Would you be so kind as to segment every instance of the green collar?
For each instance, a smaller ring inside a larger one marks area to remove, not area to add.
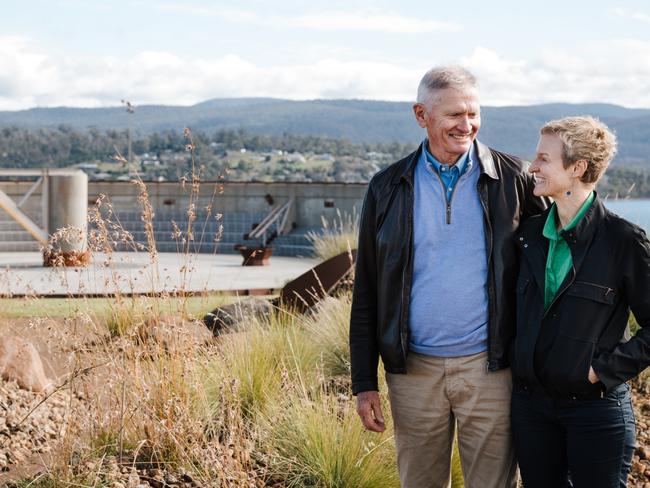
[[[569,224],[564,228],[558,231],[557,228],[557,206],[554,202],[550,210],[543,229],[543,236],[549,239],[556,240],[561,239],[560,231],[573,229],[584,216],[594,200],[595,193],[592,191],[587,198]]]

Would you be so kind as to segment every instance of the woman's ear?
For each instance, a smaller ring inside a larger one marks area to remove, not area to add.
[[[575,161],[572,166],[572,176],[581,179],[586,171],[588,166],[588,161],[584,159],[580,159],[576,161]]]

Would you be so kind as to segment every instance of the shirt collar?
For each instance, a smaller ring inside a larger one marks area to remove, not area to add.
[[[569,224],[562,229],[558,230],[557,227],[557,207],[555,202],[553,204],[548,215],[542,232],[544,237],[554,240],[558,240],[562,231],[573,229],[584,216],[590,207],[596,194],[592,191],[587,198]]]
[[[428,141],[426,138],[422,144],[423,149],[422,154],[423,155],[422,159],[426,162],[430,163],[430,166],[439,174],[444,170],[442,168],[457,169],[459,175],[461,175],[473,167],[475,158],[474,155],[474,144],[471,145],[469,150],[463,155],[459,159],[454,165],[450,166],[441,164],[428,150]]]

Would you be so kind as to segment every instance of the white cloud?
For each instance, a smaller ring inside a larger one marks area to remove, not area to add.
[[[593,102],[613,103],[633,107],[650,107],[650,42],[634,40],[608,40],[573,49],[557,50],[546,50],[527,60],[505,58],[493,51],[480,47],[475,48],[471,55],[462,59],[461,63],[475,72],[480,80],[484,103],[492,105],[514,105],[553,102],[568,102],[572,103]]]
[[[642,11],[632,11],[627,9],[621,8],[613,8],[609,12],[614,16],[621,17],[635,20],[643,22],[650,23],[650,14]]]
[[[276,64],[269,67],[260,67],[236,55],[213,57],[182,57],[169,52],[147,51],[125,58],[72,56],[63,58],[45,54],[25,38],[0,37],[0,110],[14,110],[37,106],[116,106],[122,98],[137,104],[191,104],[216,97],[273,97],[295,99],[330,98],[356,98],[394,100],[413,100],[418,81],[427,66],[409,66],[388,62],[376,62],[323,58],[299,64]],[[476,73],[481,83],[483,103],[487,105],[515,105],[549,102],[609,102],[635,107],[650,107],[650,42],[631,40],[614,40],[582,47],[536,53],[529,59],[512,59],[480,46],[460,61]]]
[[[362,11],[327,11],[298,15],[280,15],[274,14],[268,15],[246,10],[235,10],[201,6],[189,4],[162,4],[159,8],[169,11],[195,15],[209,15],[233,22],[241,22],[269,28],[308,29],[326,31],[372,31],[396,34],[419,34],[433,32],[456,32],[462,30],[462,26],[456,22],[427,19],[390,14]]]
[[[168,52],[144,52],[123,59],[112,57],[93,57],[57,58],[38,53],[27,41],[0,37],[0,110],[13,110],[37,106],[115,106],[123,98],[140,105],[153,103],[176,104],[190,104],[217,97],[259,96],[298,99],[323,98],[346,98],[409,99],[420,74],[418,70],[412,70],[385,63],[361,62],[345,62],[334,59],[322,59],[312,63],[266,67],[259,67],[235,55],[212,58],[184,58]]]

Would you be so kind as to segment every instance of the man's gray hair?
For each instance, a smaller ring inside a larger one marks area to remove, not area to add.
[[[425,104],[434,101],[438,91],[450,88],[462,89],[467,88],[474,88],[478,89],[478,82],[475,76],[469,70],[457,65],[445,66],[435,67],[431,69],[424,75],[419,84],[417,94],[417,103],[421,103]]]

